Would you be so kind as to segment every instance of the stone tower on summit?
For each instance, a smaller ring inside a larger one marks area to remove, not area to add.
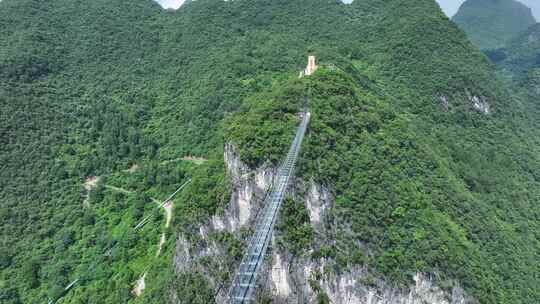
[[[318,66],[316,65],[315,56],[308,56],[308,63],[306,68],[304,71],[304,75],[307,76],[308,76],[314,73],[316,70]]]
[[[299,78],[301,78],[305,76],[308,76],[314,73],[318,67],[316,64],[315,56],[308,56],[308,63],[305,69],[305,70],[300,72]]]

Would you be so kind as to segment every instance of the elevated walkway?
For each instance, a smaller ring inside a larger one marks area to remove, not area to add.
[[[250,303],[253,299],[253,295],[255,288],[258,273],[263,262],[272,235],[273,229],[278,213],[283,201],[290,178],[293,176],[296,162],[300,149],[311,115],[308,111],[302,114],[302,121],[297,130],[294,140],[284,161],[281,165],[278,171],[277,176],[271,189],[265,200],[264,207],[257,218],[255,227],[255,231],[249,242],[248,246],[242,261],[236,273],[228,294],[228,303],[233,304],[237,304]]]

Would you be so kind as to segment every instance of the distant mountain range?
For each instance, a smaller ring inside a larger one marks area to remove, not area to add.
[[[506,72],[514,76],[518,79],[521,79],[536,75],[540,69],[540,23],[537,23],[526,31],[521,33],[509,41],[504,49],[498,50],[497,53],[503,55],[501,63],[490,57],[496,63]],[[530,74],[534,71],[533,75]]]
[[[526,29],[536,23],[535,19],[530,8],[515,0],[468,0],[461,5],[458,12],[452,19],[457,24],[466,32],[472,42],[481,49],[495,49],[504,46],[507,41]]]
[[[459,8],[466,0],[437,0],[437,1],[447,16],[452,17],[456,14]],[[536,19],[536,20],[540,20],[540,1],[536,0],[520,0],[518,1],[526,5],[531,8]]]

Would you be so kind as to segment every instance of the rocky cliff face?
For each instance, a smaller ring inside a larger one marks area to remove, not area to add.
[[[457,94],[454,96],[450,96],[442,95],[438,96],[438,100],[442,107],[445,111],[449,111],[454,104],[454,99],[456,101],[465,101],[466,106],[467,106],[474,110],[483,114],[492,114],[492,109],[491,104],[487,96],[481,95],[473,94],[469,91],[465,89],[465,94]]]
[[[174,268],[177,273],[188,272],[195,272],[202,273],[216,292],[216,303],[224,303],[229,282],[223,282],[220,278],[223,273],[233,273],[236,266],[233,258],[228,256],[226,247],[213,237],[218,234],[230,234],[236,239],[244,240],[249,233],[249,229],[255,221],[258,211],[262,209],[262,205],[267,188],[271,185],[274,174],[274,170],[270,168],[262,168],[254,171],[250,170],[241,160],[231,145],[226,145],[224,155],[228,176],[233,185],[233,191],[230,202],[224,212],[215,215],[205,224],[199,227],[198,235],[181,235],[177,238],[174,259]],[[183,303],[181,299],[172,298],[172,303]]]
[[[272,298],[274,303],[327,303],[344,304],[348,303],[369,304],[467,304],[477,303],[474,299],[468,297],[456,282],[444,290],[437,286],[436,280],[428,274],[417,273],[414,277],[414,282],[407,288],[398,288],[380,278],[373,278],[368,269],[358,266],[347,267],[346,271],[330,258],[317,258],[310,254],[314,248],[306,248],[307,253],[297,258],[285,249],[279,248],[274,238],[269,252],[270,258],[259,276],[257,299]],[[222,214],[216,215],[200,228],[195,241],[188,241],[188,236],[180,236],[177,241],[174,262],[176,272],[198,272],[203,274],[216,292],[216,302],[224,304],[229,282],[222,282],[215,271],[233,273],[238,263],[227,256],[225,248],[210,236],[216,233],[229,233],[240,239],[246,239],[248,229],[255,220],[258,212],[261,208],[265,192],[271,184],[275,170],[268,168],[261,168],[252,172],[242,162],[232,146],[228,145],[225,150],[225,159],[229,176],[234,186],[234,192],[228,207]],[[332,244],[337,234],[349,233],[346,224],[338,223],[332,212],[334,198],[327,189],[312,182],[296,181],[291,188],[296,201],[304,203],[309,213],[310,221],[316,236],[314,247]],[[182,303],[181,299],[172,298],[172,303]],[[216,262],[209,265],[209,259]]]

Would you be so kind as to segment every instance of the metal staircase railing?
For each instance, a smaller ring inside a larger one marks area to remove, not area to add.
[[[240,265],[236,273],[228,293],[228,303],[233,304],[240,304],[247,303],[253,300],[253,293],[255,289],[257,276],[264,259],[271,237],[276,219],[280,208],[283,201],[290,178],[293,174],[295,165],[300,149],[310,118],[310,112],[304,112],[302,115],[302,121],[297,130],[294,140],[284,161],[278,170],[277,178],[273,186],[270,190],[270,194],[266,197],[263,210],[257,218],[255,226],[255,231],[249,242],[248,246]]]

